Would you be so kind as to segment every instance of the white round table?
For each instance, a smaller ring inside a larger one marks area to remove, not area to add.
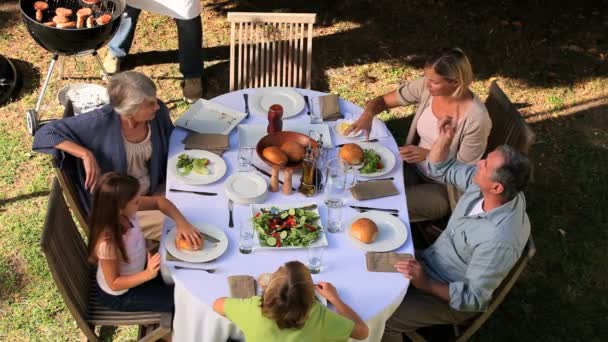
[[[234,205],[235,228],[228,228],[228,200],[225,194],[223,183],[229,175],[236,172],[236,158],[238,147],[238,128],[230,132],[230,150],[222,155],[228,166],[227,174],[215,183],[202,186],[183,185],[168,175],[167,186],[182,189],[216,192],[219,196],[203,196],[185,193],[167,192],[167,196],[182,212],[189,221],[210,223],[224,230],[229,238],[228,248],[220,258],[198,267],[217,268],[217,273],[211,274],[203,271],[177,270],[173,266],[189,264],[166,260],[166,249],[162,240],[160,249],[163,259],[161,271],[166,282],[175,282],[176,310],[174,320],[174,340],[179,341],[225,341],[228,337],[239,338],[241,333],[229,320],[216,314],[211,307],[216,298],[229,296],[227,277],[231,275],[250,275],[256,278],[261,273],[274,271],[285,262],[292,260],[306,261],[306,250],[255,250],[251,255],[240,254],[238,250],[238,223],[251,217],[250,206]],[[401,302],[410,282],[398,273],[367,272],[364,251],[356,248],[345,233],[327,234],[329,245],[324,252],[322,272],[313,276],[314,281],[328,281],[335,285],[342,299],[355,310],[370,327],[369,341],[380,341],[384,327],[384,323]],[[396,252],[414,253],[407,211],[402,169],[397,144],[382,121],[375,119],[373,134],[379,136],[380,143],[395,153],[398,161],[394,169],[384,177],[394,177],[394,182],[401,195],[360,202],[352,198],[347,201],[347,205],[355,204],[364,206],[399,209],[399,218],[407,225],[408,240]],[[326,226],[326,208],[320,195],[309,198],[295,192],[288,197],[279,192],[268,194],[265,204],[284,203],[319,203],[322,225]],[[244,112],[243,93],[253,94],[256,89],[246,89],[215,97],[212,101]],[[183,139],[188,135],[186,130],[177,127],[170,138],[169,158],[184,151]],[[348,101],[340,100],[341,113],[361,114],[362,109]],[[309,123],[310,118],[304,109],[299,115],[284,120],[284,122]],[[252,114],[240,124],[267,124],[266,118]],[[314,108],[319,103],[313,99],[324,93],[309,90],[297,89],[300,94],[309,96]],[[344,221],[358,212],[345,205],[343,212]],[[333,145],[351,141],[337,136],[331,129]],[[271,170],[255,155],[252,163],[269,171]],[[294,174],[294,188],[299,184],[299,177]],[[165,233],[172,223],[166,222]],[[331,127],[335,122],[327,122]]]

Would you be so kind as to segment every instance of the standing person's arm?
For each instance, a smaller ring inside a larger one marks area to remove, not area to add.
[[[355,311],[342,301],[337,292],[336,288],[331,283],[321,282],[315,285],[315,286],[320,295],[327,299],[331,303],[335,306],[337,313],[355,322],[353,330],[350,336],[355,339],[364,339],[368,337],[369,333],[369,329],[367,325]]]

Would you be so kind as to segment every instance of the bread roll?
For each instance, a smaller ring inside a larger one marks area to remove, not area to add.
[[[364,154],[363,153],[363,149],[358,145],[353,143],[349,143],[340,148],[339,154],[340,158],[347,162],[348,164],[353,165],[357,165],[362,163]]]
[[[297,142],[291,141],[287,141],[281,146],[281,150],[287,155],[289,162],[296,163],[298,163],[303,159],[306,152],[304,148],[299,144]]]
[[[371,220],[367,218],[360,218],[353,222],[351,226],[351,230],[350,232],[353,237],[359,240],[364,243],[368,244],[372,242],[376,239],[378,233],[378,229],[376,224]]]
[[[259,275],[258,279],[258,283],[262,289],[263,291],[267,287],[271,279],[272,275],[272,273],[263,273]]]
[[[191,244],[188,239],[184,238],[183,238],[178,235],[175,242],[177,248],[181,250],[190,251],[201,250],[203,247],[204,241],[202,238],[201,241],[200,246],[196,246]]]
[[[271,147],[266,147],[263,151],[263,157],[265,158],[272,163],[276,165],[283,166],[287,163],[288,159],[287,155],[278,147],[274,146],[269,146]]]

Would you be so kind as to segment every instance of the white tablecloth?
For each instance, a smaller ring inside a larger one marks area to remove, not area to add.
[[[238,136],[236,128],[230,134],[230,149],[223,156],[228,166],[227,175],[214,184],[202,186],[189,186],[179,183],[169,175],[166,183],[169,187],[216,192],[219,196],[205,196],[183,193],[167,192],[167,196],[192,223],[205,222],[216,225],[225,231],[229,239],[228,249],[221,257],[203,266],[219,269],[214,275],[202,271],[176,270],[172,266],[186,263],[166,261],[166,249],[162,240],[160,250],[164,260],[160,268],[166,282],[175,282],[175,294],[174,341],[224,341],[230,336],[238,338],[241,333],[231,322],[213,312],[211,306],[215,299],[230,295],[226,276],[246,274],[256,277],[263,272],[272,272],[287,261],[294,260],[306,261],[306,250],[278,250],[266,251],[256,250],[247,256],[238,252],[238,227],[228,228],[227,198],[224,193],[223,182],[229,174],[236,172],[236,157],[238,146]],[[397,273],[381,273],[367,272],[365,264],[365,252],[355,247],[345,233],[327,234],[329,244],[324,255],[322,272],[313,276],[314,281],[327,281],[334,284],[343,300],[355,310],[370,327],[370,336],[367,341],[379,341],[382,335],[384,324],[405,296],[410,281]],[[399,209],[399,218],[406,223],[409,238],[396,252],[414,253],[407,212],[402,170],[396,142],[380,120],[376,120],[374,132],[378,136],[386,136],[379,141],[396,154],[397,164],[393,170],[383,177],[395,177],[395,183],[401,195],[359,202],[351,198],[346,204],[357,204],[367,206]],[[270,193],[265,203],[319,203],[322,222],[326,227],[326,209],[322,202],[322,195],[308,198],[296,192],[288,197],[279,192]],[[240,110],[244,110],[243,92],[253,94],[256,89],[247,89],[215,97],[213,101]],[[170,140],[169,158],[183,151],[184,146],[181,142],[187,134],[186,130],[176,128]],[[235,223],[251,216],[249,206],[235,205],[234,210]],[[341,100],[341,111],[358,115],[362,110],[354,104]],[[265,124],[267,119],[252,113],[249,119],[241,123],[252,123]],[[285,120],[308,123],[310,117],[303,113]],[[324,93],[298,89],[301,94],[314,98]],[[349,141],[334,134],[332,129],[332,142],[337,144]],[[342,215],[347,218],[358,212],[346,206]],[[256,156],[253,161],[257,165],[269,170]],[[299,184],[299,177],[294,174],[294,188]]]

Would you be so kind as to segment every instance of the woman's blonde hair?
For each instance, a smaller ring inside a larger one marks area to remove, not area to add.
[[[452,96],[457,96],[459,97],[465,94],[473,80],[474,77],[471,65],[468,58],[462,50],[456,47],[457,48],[446,49],[427,59],[425,66],[431,68],[440,76],[449,81],[455,82],[458,86]]]
[[[303,327],[306,321],[309,312],[314,302],[314,284],[308,268],[299,261],[291,261],[280,267],[272,276],[262,298],[261,305],[262,315],[278,324],[279,329],[299,329]]]

